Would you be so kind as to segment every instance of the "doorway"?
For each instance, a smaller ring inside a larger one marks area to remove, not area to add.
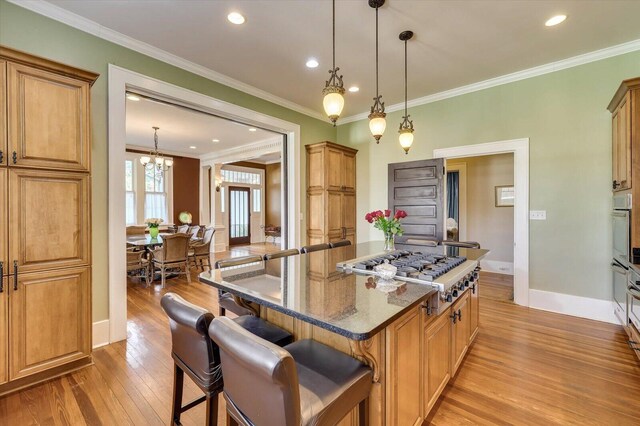
[[[434,150],[433,154],[434,158],[454,159],[468,157],[474,157],[498,154],[513,153],[513,190],[515,194],[513,209],[513,278],[514,303],[529,307],[529,163],[529,138],[486,143]],[[461,239],[470,239],[472,236],[459,234]]]
[[[251,240],[250,225],[251,227],[250,212],[250,189],[245,187],[229,187],[229,242],[230,246],[242,244],[249,244]]]

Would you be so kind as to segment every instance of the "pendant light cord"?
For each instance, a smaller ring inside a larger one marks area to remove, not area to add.
[[[332,29],[333,35],[333,69],[335,69],[335,21],[335,0],[333,0],[332,11],[332,19],[333,25]]]
[[[407,40],[405,40],[405,44],[404,48],[405,52],[405,97],[405,116],[407,116],[407,74],[408,76],[407,69]]]
[[[376,95],[378,98],[379,94],[379,79],[378,72],[379,74],[378,48],[378,7],[376,7],[376,60]]]

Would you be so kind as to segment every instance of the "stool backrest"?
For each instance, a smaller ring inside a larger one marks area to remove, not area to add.
[[[219,317],[212,322],[209,331],[210,336],[219,347],[221,363],[224,380],[224,394],[254,424],[264,426],[299,425],[301,421],[300,395],[296,365],[291,355],[286,350],[251,333],[226,317]]]
[[[234,257],[227,259],[220,260],[215,262],[214,267],[215,269],[219,269],[251,263],[256,262],[262,262],[263,257],[259,255],[248,255],[250,256]]]
[[[161,306],[169,318],[172,341],[172,355],[177,358],[205,383],[214,379],[219,372],[216,368],[219,364],[219,357],[217,349],[208,334],[208,328],[215,316],[203,308],[188,302],[180,296],[174,293],[166,293],[161,300]]]
[[[350,240],[340,240],[340,241],[329,243],[331,248],[334,248],[348,246],[352,245]]]
[[[317,251],[326,250],[331,248],[331,246],[327,243],[323,243],[319,244],[303,246],[300,251],[304,254],[305,253],[309,253]]]
[[[298,249],[289,249],[287,250],[283,250],[271,253],[268,253],[264,255],[264,260],[278,259],[279,258],[291,256],[296,255],[300,254],[299,253]]]

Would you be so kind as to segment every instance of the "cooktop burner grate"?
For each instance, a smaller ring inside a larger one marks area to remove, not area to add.
[[[360,261],[353,264],[353,269],[357,270],[366,271],[373,270],[375,266],[385,263],[386,260],[392,265],[398,268],[396,274],[397,277],[405,277],[428,281],[434,281],[438,277],[448,272],[466,261],[466,257],[448,257],[443,255],[402,250],[390,251],[379,256]]]

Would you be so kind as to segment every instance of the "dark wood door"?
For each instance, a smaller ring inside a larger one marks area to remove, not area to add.
[[[243,187],[229,187],[229,245],[246,244],[250,244],[251,240],[250,229],[250,189]]]
[[[442,242],[444,234],[444,159],[434,159],[388,164],[388,204],[394,215],[397,210],[405,210],[408,216],[402,220],[404,235],[396,238],[396,243],[403,244],[410,244],[412,239],[430,240]]]

